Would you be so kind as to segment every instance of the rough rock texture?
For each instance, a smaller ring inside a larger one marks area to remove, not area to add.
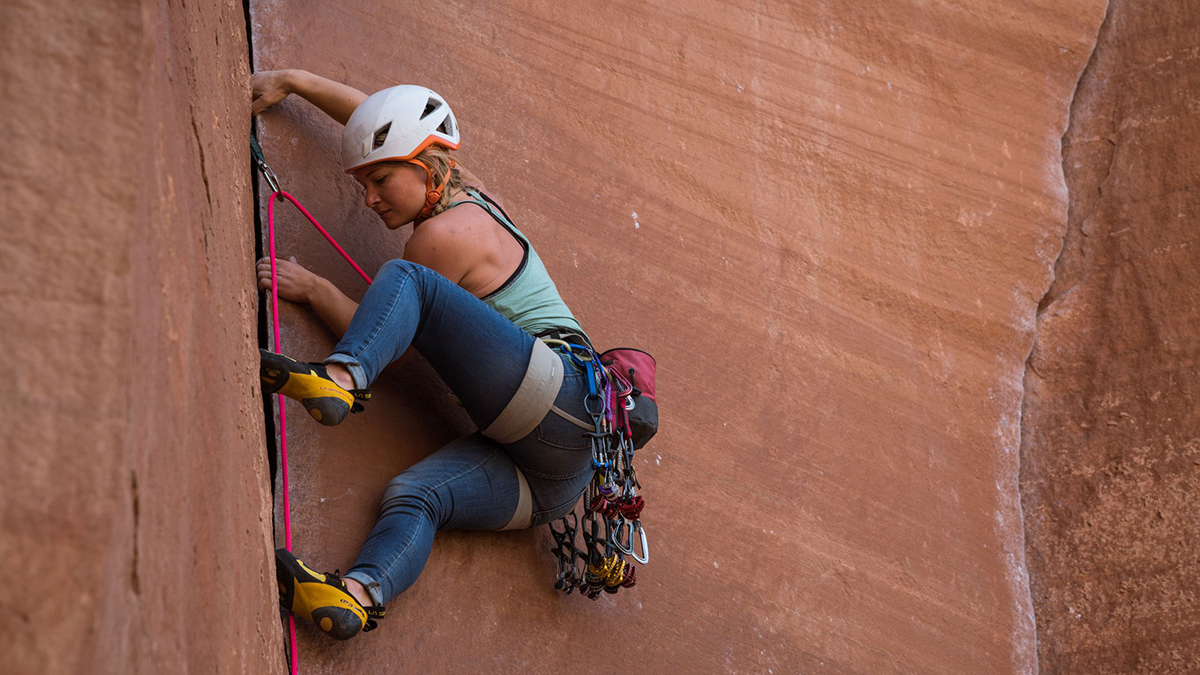
[[[577,672],[584,663],[615,663],[628,672],[1033,673],[1037,666],[1017,478],[1022,384],[1037,304],[1050,285],[1067,219],[1060,146],[1072,97],[1104,16],[1104,1],[816,3],[640,3],[528,2],[519,8],[382,0],[346,5],[255,0],[251,2],[256,68],[305,68],[370,91],[403,81],[431,85],[454,104],[465,136],[461,159],[500,195],[538,248],[568,301],[600,345],[636,344],[658,356],[663,430],[639,456],[653,556],[634,589],[593,603],[552,591],[553,564],[544,533],[443,533],[421,580],[393,603],[379,632],[340,645],[302,629],[301,664],[305,672]],[[317,426],[291,408],[296,549],[317,566],[347,568],[369,528],[390,476],[468,428],[465,416],[442,403],[443,385],[420,363],[378,382],[370,411],[333,430]],[[404,235],[386,234],[338,168],[338,126],[302,101],[289,101],[262,117],[265,149],[289,190],[300,197],[370,272],[403,250]],[[302,219],[282,207],[280,248],[358,296],[364,286]],[[286,350],[302,358],[323,358],[333,339],[304,308],[288,307],[283,318]]]
[[[205,3],[185,9],[171,2],[41,2],[14,0],[0,5],[0,126],[5,158],[0,168],[0,294],[6,430],[0,443],[0,546],[6,578],[0,588],[0,656],[4,673],[263,673],[283,671],[271,558],[270,497],[256,372],[253,211],[247,162],[248,70],[244,14],[239,2]]]
[[[1096,50],[1080,82],[1064,144],[1064,167],[1070,192],[1070,223],[1054,281],[1038,319],[1037,341],[1027,369],[1021,484],[1027,523],[1029,564],[1039,634],[1041,673],[1200,673],[1200,563],[1200,516],[1195,503],[1200,489],[1200,396],[1196,379],[1200,326],[1200,266],[1196,261],[1200,202],[1200,54],[1200,7],[1196,3],[1112,1]]]

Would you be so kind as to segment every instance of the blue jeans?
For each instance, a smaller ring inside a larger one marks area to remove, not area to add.
[[[592,477],[590,444],[582,429],[550,411],[534,431],[516,442],[503,445],[476,432],[455,440],[395,477],[387,486],[379,516],[353,567],[344,575],[363,584],[380,606],[413,584],[426,563],[437,529],[494,530],[504,527],[514,514],[520,492],[514,463],[526,477],[533,499],[533,527],[554,520],[572,509]],[[486,429],[509,403],[525,376],[535,338],[470,293],[428,268],[401,259],[384,263],[355,314],[343,339],[325,362],[345,364],[359,388],[367,388],[387,365],[413,345],[448,384],[480,429]],[[586,374],[562,354],[565,376],[554,405],[581,420],[590,420],[583,405],[588,389]]]

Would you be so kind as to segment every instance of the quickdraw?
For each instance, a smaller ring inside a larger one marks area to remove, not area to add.
[[[275,173],[266,162],[264,155],[258,142],[255,136],[251,135],[250,139],[252,156],[256,166],[263,176],[272,192],[272,196],[277,193],[282,192],[279,180]]]
[[[635,387],[617,370],[603,366],[599,355],[589,346],[558,340],[545,340],[550,344],[562,347],[565,354],[588,374],[589,391],[584,402],[594,429],[583,433],[590,441],[594,476],[583,494],[583,519],[573,511],[560,519],[549,526],[555,545],[551,550],[559,562],[555,588],[570,594],[576,590],[594,601],[603,592],[612,594],[636,584],[636,566],[626,556],[641,564],[650,562],[646,531],[639,520],[646,501],[638,493],[639,485],[634,464],[634,444],[628,416]],[[575,542],[581,530],[584,546],[581,550]]]

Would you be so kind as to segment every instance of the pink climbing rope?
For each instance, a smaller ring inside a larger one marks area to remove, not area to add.
[[[373,281],[350,257],[304,207],[291,195],[279,189],[270,196],[268,204],[268,217],[269,253],[271,265],[272,293],[272,313],[274,332],[274,347],[276,353],[282,353],[278,305],[278,288],[276,258],[276,244],[274,226],[274,205],[278,196],[292,203],[325,238],[370,285]],[[285,404],[285,397],[279,393],[280,439],[280,457],[282,477],[285,542],[286,549],[292,552],[292,541],[290,515],[289,484]],[[295,616],[289,612],[289,637],[291,661],[291,675],[298,675]]]
[[[368,285],[372,283],[372,279],[360,268],[342,248],[304,207],[290,194],[281,190],[272,194],[271,201],[268,206],[268,214],[269,226],[272,221],[273,207],[276,195],[282,197],[292,203],[357,272],[366,281]],[[273,285],[275,280],[273,267]]]

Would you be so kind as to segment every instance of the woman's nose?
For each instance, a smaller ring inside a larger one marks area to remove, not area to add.
[[[374,208],[374,205],[380,201],[379,195],[369,188],[364,192],[365,205],[369,208]]]

